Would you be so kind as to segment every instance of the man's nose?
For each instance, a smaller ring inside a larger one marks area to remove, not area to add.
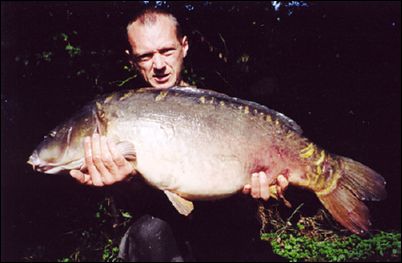
[[[165,64],[164,58],[160,54],[156,53],[153,58],[153,63],[154,69],[159,70],[164,68]]]

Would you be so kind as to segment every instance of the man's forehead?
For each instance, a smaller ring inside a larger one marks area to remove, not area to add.
[[[143,24],[138,21],[134,22],[128,29],[129,42],[135,51],[135,53],[140,53],[147,52],[151,50],[169,47],[177,45],[179,42],[177,38],[174,23],[167,18],[158,20],[153,23],[148,23]]]
[[[128,31],[130,34],[130,32],[135,34],[140,33],[138,32],[144,33],[144,31],[154,31],[160,29],[158,30],[165,31],[169,31],[168,33],[173,30],[173,33],[176,33],[176,26],[173,20],[166,16],[160,15],[155,18],[157,19],[143,21],[139,19],[137,20],[128,27]]]

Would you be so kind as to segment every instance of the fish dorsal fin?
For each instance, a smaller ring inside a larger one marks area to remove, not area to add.
[[[183,215],[187,216],[191,213],[194,208],[194,206],[192,202],[185,199],[176,194],[166,190],[164,192],[167,196],[170,201],[179,213]]]
[[[232,104],[236,106],[236,107],[241,106],[246,106],[250,107],[250,110],[255,109],[266,114],[268,114],[274,118],[280,121],[290,129],[299,134],[303,132],[300,126],[294,121],[292,119],[281,113],[271,109],[263,105],[250,101],[239,99],[240,98],[231,97],[225,94],[210,90],[204,89],[199,89],[193,86],[188,87],[173,87],[168,90],[170,90],[178,93],[182,93],[184,95],[193,95],[197,97],[202,97],[200,96],[209,97],[207,96],[213,97],[221,101],[227,102]]]

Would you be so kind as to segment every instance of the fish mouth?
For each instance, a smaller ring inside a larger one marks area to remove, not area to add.
[[[40,159],[37,151],[35,150],[29,158],[30,159],[26,162],[31,165],[32,165],[33,169],[33,170],[44,173],[49,174],[56,174],[65,171],[73,169],[79,169],[82,167],[83,163],[83,159],[74,160],[70,162],[65,164],[57,163],[49,163],[45,162]]]
[[[33,170],[40,172],[47,173],[48,173],[48,171],[52,169],[53,166],[52,166],[41,161],[37,152],[38,151],[34,151],[32,155],[30,156],[28,161],[26,162],[31,165],[32,165]]]
[[[34,170],[38,170],[43,168],[43,165],[40,159],[37,151],[35,150],[29,158],[30,159],[26,162],[31,165],[32,165],[33,169]]]

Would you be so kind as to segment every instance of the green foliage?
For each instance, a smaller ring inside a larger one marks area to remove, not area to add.
[[[118,255],[119,250],[118,245],[122,235],[130,221],[132,216],[129,212],[121,210],[117,211],[112,198],[108,197],[98,204],[98,208],[94,216],[96,218],[96,222],[93,227],[81,231],[78,245],[69,256],[58,260],[60,262],[98,261],[109,262],[119,262]]]
[[[69,262],[81,262],[85,261],[92,262],[118,262],[121,260],[117,257],[119,252],[119,244],[122,236],[131,222],[132,215],[127,211],[116,209],[112,197],[107,197],[94,206],[93,215],[90,224],[85,224],[83,228],[74,229],[57,237],[52,241],[47,244],[41,244],[34,248],[30,248],[25,252],[29,255],[23,258],[27,261],[46,261]]]
[[[52,78],[57,81],[70,81],[76,85],[78,83],[84,87],[91,87],[95,89],[95,93],[103,93],[106,91],[114,91],[118,88],[129,88],[129,86],[138,76],[137,72],[130,64],[127,58],[127,54],[121,50],[114,49],[102,46],[91,46],[91,40],[84,37],[79,30],[70,30],[59,33],[55,33],[43,40],[45,47],[39,47],[27,53],[20,53],[14,57],[15,62],[22,66],[21,71],[23,76],[34,74],[42,74],[34,77],[43,77],[44,72],[52,72]]]
[[[102,260],[108,262],[116,262],[120,260],[117,258],[119,250],[118,246],[115,245],[113,241],[114,240],[108,239],[107,242],[104,247],[102,253]]]
[[[334,225],[334,221],[329,223],[324,221],[330,219],[326,217],[325,211],[321,210],[313,217],[304,217],[300,215],[298,211],[301,206],[299,206],[286,221],[281,219],[278,212],[269,211],[270,219],[265,221],[270,223],[272,228],[270,232],[261,234],[261,239],[270,242],[274,252],[292,262],[305,261],[310,262],[325,261],[334,262],[357,261],[400,261],[401,253],[401,234],[398,232],[388,232],[380,231],[365,237],[361,237],[354,234],[348,234]]]
[[[286,258],[291,262],[304,261],[329,261],[334,262],[357,261],[382,259],[388,261],[396,261],[400,259],[401,253],[401,233],[388,232],[380,232],[368,238],[364,238],[354,235],[344,237],[335,235],[331,239],[325,240],[320,240],[316,238],[312,238],[301,234],[292,234],[284,233],[280,234],[272,233],[266,233],[261,236],[262,239],[270,242],[275,253]]]
[[[198,75],[200,74],[195,73],[194,69],[191,67],[187,68],[184,68],[183,73],[182,71],[183,78],[185,81],[191,85],[196,86],[204,86],[205,77]]]
[[[55,41],[60,40],[62,41],[64,46],[64,50],[67,51],[68,54],[70,58],[73,58],[77,56],[81,55],[81,49],[79,46],[75,46],[71,43],[70,39],[71,39],[67,33],[60,33],[60,34],[53,37],[54,42]],[[74,30],[71,34],[71,35],[76,36],[78,35],[78,32]]]
[[[53,52],[49,51],[42,51],[41,53],[37,53],[35,54],[35,58],[38,60],[42,60],[47,62],[51,62],[52,60],[52,56],[54,55]]]
[[[69,42],[65,47],[65,49],[68,53],[71,58],[72,58],[81,54],[81,49],[78,47],[76,47],[72,46]]]

